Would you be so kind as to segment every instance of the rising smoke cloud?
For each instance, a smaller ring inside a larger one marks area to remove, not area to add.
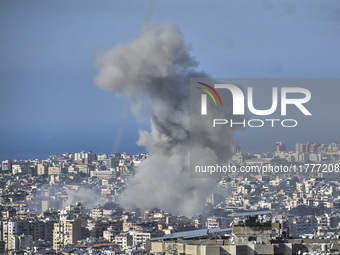
[[[190,123],[189,112],[190,108],[189,99],[189,77],[206,77],[204,73],[195,70],[198,64],[196,60],[192,57],[177,26],[173,24],[161,25],[149,22],[143,27],[139,36],[128,44],[119,44],[112,49],[101,53],[98,57],[97,64],[99,71],[96,82],[99,88],[122,94],[128,97],[131,103],[131,108],[136,115],[142,114],[147,109],[151,109],[151,132],[140,131],[138,145],[145,146],[152,155],[139,165],[135,175],[129,182],[128,186],[119,202],[124,207],[136,206],[145,209],[155,206],[167,211],[191,216],[198,214],[204,205],[205,199],[213,190],[216,184],[213,179],[196,178],[190,178],[189,169],[189,135]],[[204,144],[207,139],[201,144],[195,145],[197,150],[202,150],[210,159],[215,160],[220,157]],[[229,134],[224,138],[229,140]],[[215,136],[214,142],[218,142]]]
[[[67,196],[67,200],[63,203],[63,207],[70,205],[74,205],[78,202],[80,202],[87,208],[92,208],[98,205],[98,203],[104,204],[108,201],[107,200],[102,198],[100,193],[100,189],[93,189],[84,187],[80,187],[80,188],[76,190],[70,189],[65,189]]]

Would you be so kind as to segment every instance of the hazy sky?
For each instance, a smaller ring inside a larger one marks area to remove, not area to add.
[[[126,106],[125,100],[97,87],[94,82],[97,71],[95,63],[98,52],[109,49],[120,43],[127,43],[137,36],[147,16],[149,1],[77,0],[60,0],[56,1],[36,0],[0,0],[0,160],[16,154],[20,157],[69,151],[75,152],[84,149],[110,153],[113,149],[136,151],[134,143],[137,139],[137,128],[147,128],[149,123],[136,121],[132,114],[127,115],[125,126],[120,126]],[[157,22],[175,22],[179,27],[186,41],[192,48],[192,53],[200,64],[198,69],[203,70],[213,77],[339,77],[340,55],[340,2],[336,0],[325,1],[321,0],[282,1],[276,0],[224,1],[171,0],[173,1],[155,1],[151,9],[151,18]],[[253,131],[247,131],[240,135],[241,144],[245,150],[272,150],[274,140],[286,140],[290,143],[294,140],[327,142],[338,139],[339,121],[333,118],[331,127],[325,123],[316,127],[318,132],[307,133],[303,130],[297,130],[296,137],[291,141],[283,135],[266,135],[260,146],[256,145]],[[340,95],[338,86],[330,95],[334,101],[326,101],[329,91],[325,92],[320,84],[320,88],[313,88],[318,93],[323,93],[325,102],[314,102],[314,108],[319,104],[326,105],[332,115],[337,118],[336,95]],[[123,134],[120,147],[116,147],[117,142],[116,135],[119,128],[127,130]],[[262,135],[260,131],[256,131],[255,137]]]

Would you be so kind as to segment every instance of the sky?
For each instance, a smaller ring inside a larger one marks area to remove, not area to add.
[[[84,150],[93,150],[98,153],[110,153],[115,151],[142,152],[145,148],[138,148],[135,144],[138,139],[138,129],[149,129],[148,118],[135,118],[128,108],[128,102],[124,97],[99,89],[94,81],[97,74],[96,59],[100,52],[111,48],[120,43],[127,43],[137,36],[146,19],[161,23],[173,22],[177,24],[195,59],[200,63],[198,68],[213,77],[226,78],[291,78],[339,78],[340,54],[340,2],[336,0],[330,1],[317,0],[285,1],[281,0],[221,1],[199,1],[189,0],[155,1],[69,0],[48,1],[44,0],[0,0],[0,160],[18,158],[31,158]],[[279,131],[270,134],[265,130],[247,130],[235,135],[244,151],[272,151],[274,141],[284,140],[293,148],[295,142],[317,141],[326,143],[339,140],[338,132],[340,124],[336,114],[339,89],[335,84],[329,91],[321,85],[313,87],[313,95],[323,96],[310,105],[317,114],[310,125],[309,132],[302,128],[294,130],[294,136]],[[258,136],[262,139],[259,145]]]

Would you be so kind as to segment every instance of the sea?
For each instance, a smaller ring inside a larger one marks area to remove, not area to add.
[[[75,153],[83,151],[92,151],[98,154],[110,154],[116,152],[125,152],[131,154],[136,154],[146,152],[146,148],[138,145],[137,146],[138,136],[137,132],[126,134],[118,138],[116,134],[100,133],[101,132],[86,133],[56,133],[52,134],[46,133],[19,133],[12,134],[7,132],[5,136],[3,133],[0,137],[0,161],[8,160],[46,159],[50,156],[55,155],[61,155],[64,153]]]

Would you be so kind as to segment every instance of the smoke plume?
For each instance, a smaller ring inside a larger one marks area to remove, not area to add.
[[[107,200],[103,198],[101,198],[100,190],[98,189],[89,188],[83,187],[81,187],[77,190],[69,189],[65,189],[65,190],[67,194],[67,200],[64,202],[63,207],[70,205],[74,205],[79,202],[81,202],[85,207],[86,208],[90,208],[90,209],[98,205],[99,203],[104,204],[108,201]]]
[[[213,179],[197,178],[190,178],[189,171],[189,129],[190,125],[189,110],[189,77],[205,77],[205,73],[194,71],[198,64],[190,53],[177,26],[173,24],[169,24],[162,26],[150,22],[145,24],[139,36],[128,44],[120,44],[98,56],[97,63],[99,71],[96,82],[99,88],[126,95],[130,99],[132,111],[138,116],[144,114],[147,109],[151,109],[151,132],[141,131],[138,144],[147,148],[151,155],[139,165],[135,175],[129,182],[120,203],[123,207],[136,206],[143,209],[155,206],[167,211],[192,216],[199,213],[200,209],[204,206],[205,199],[213,190],[216,184]],[[212,161],[221,157],[204,144],[197,144],[195,149],[203,151]],[[214,136],[209,143],[219,143],[218,139]],[[224,150],[224,158],[228,153],[228,148]],[[224,140],[231,138],[227,134]],[[210,139],[206,138],[203,143]]]

